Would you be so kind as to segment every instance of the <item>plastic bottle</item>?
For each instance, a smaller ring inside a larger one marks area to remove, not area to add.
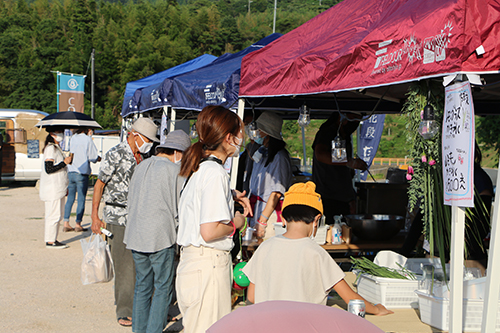
[[[334,216],[334,220],[335,220],[334,224],[332,228],[332,244],[342,244],[342,233],[341,220],[341,216]]]

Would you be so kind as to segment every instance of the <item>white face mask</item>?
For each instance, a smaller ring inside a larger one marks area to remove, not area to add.
[[[235,152],[232,155],[232,157],[238,157],[241,147],[243,139],[242,138],[234,137],[238,140],[238,144],[236,145],[232,144],[234,143],[228,143],[232,146],[236,148]]]
[[[174,162],[175,164],[180,166],[181,164],[182,158],[181,156],[181,159],[177,160],[177,152],[174,151]]]
[[[54,133],[55,135],[54,139],[59,143],[63,141],[64,139],[64,134],[62,133]]]
[[[153,145],[153,143],[147,142],[141,137],[143,136],[139,134],[135,134],[133,135],[139,136],[143,143],[138,149],[140,153],[144,154],[148,153]]]
[[[317,224],[313,224],[313,228],[312,233],[310,236],[310,239],[314,240],[316,235],[317,228]]]

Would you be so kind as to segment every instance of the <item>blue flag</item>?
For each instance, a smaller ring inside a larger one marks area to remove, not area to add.
[[[83,113],[84,109],[84,97],[85,75],[67,74],[58,72],[58,111],[74,111]]]
[[[374,114],[367,120],[362,123],[360,130],[360,136],[358,142],[358,156],[362,159],[367,163],[369,169],[376,154],[379,145],[383,130],[385,118],[385,114]],[[366,180],[368,175],[368,171],[362,171],[361,174],[361,180]]]

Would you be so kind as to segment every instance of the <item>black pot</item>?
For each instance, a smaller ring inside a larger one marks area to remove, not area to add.
[[[404,227],[404,217],[395,215],[369,214],[362,214],[360,215],[347,215],[346,220],[348,224],[352,229],[353,234],[359,238],[365,240],[388,240],[395,236]]]

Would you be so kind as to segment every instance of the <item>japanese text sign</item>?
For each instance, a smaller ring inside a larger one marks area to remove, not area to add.
[[[358,156],[370,167],[375,156],[381,139],[382,133],[384,127],[385,115],[383,114],[374,114],[367,120],[363,121],[360,127],[360,133],[358,141]],[[366,180],[368,173],[366,170],[361,173],[361,180]]]
[[[475,136],[474,111],[470,82],[466,81],[448,86],[445,91],[445,107],[443,119],[442,136],[444,203],[451,206],[470,207],[474,206],[473,168],[474,156],[474,140]]]

